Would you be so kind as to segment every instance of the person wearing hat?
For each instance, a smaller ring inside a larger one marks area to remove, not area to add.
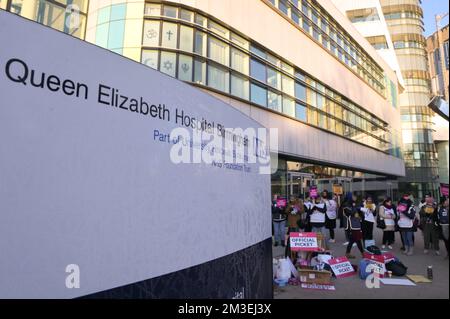
[[[393,245],[395,241],[395,228],[397,215],[396,210],[392,203],[392,199],[388,196],[383,202],[379,209],[379,215],[380,219],[384,220],[385,226],[386,226],[383,230],[382,249],[385,249],[387,244],[389,250],[393,249],[392,245]]]
[[[351,255],[351,250],[355,242],[363,258],[364,251],[362,243],[363,238],[361,228],[362,213],[356,205],[356,199],[353,195],[352,198],[347,200],[344,205],[343,212],[347,220],[346,229],[349,233],[349,241],[347,245],[346,252],[346,257],[350,259],[355,258],[355,256]]]
[[[403,253],[409,256],[413,255],[414,245],[413,237],[414,231],[414,221],[417,217],[416,211],[412,201],[410,198],[409,194],[405,193],[399,201],[397,207],[398,221],[398,225],[400,233],[402,237],[405,249]]]
[[[424,253],[427,255],[431,246],[434,250],[436,255],[440,255],[439,248],[439,230],[437,218],[437,207],[432,196],[429,192],[425,197],[425,204],[421,208],[419,213],[420,217],[420,225],[423,233],[424,239]]]
[[[440,206],[438,210],[438,223],[441,229],[442,236],[444,241],[447,252],[446,259],[450,258],[449,257],[449,219],[448,215],[449,201],[448,197],[442,197],[440,201]]]

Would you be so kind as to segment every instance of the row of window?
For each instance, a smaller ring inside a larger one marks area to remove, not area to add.
[[[367,119],[375,125],[382,127],[386,124],[380,120],[375,118],[363,109],[343,99],[340,95],[333,92],[305,75],[301,72],[262,49],[253,45],[236,34],[223,30],[222,32],[228,32],[231,41],[223,41],[216,37],[216,33],[208,33],[188,25],[157,20],[146,20],[144,25],[143,46],[148,48],[155,47],[162,47],[170,49],[176,49],[206,57],[214,61],[232,69],[244,75],[249,75],[256,80],[268,85],[275,89],[280,90],[292,97],[297,97],[302,100],[320,108],[324,103],[326,95],[330,100],[334,99],[343,104],[359,116]],[[310,93],[307,99],[301,96],[301,84],[297,82],[306,82],[314,92]],[[207,25],[217,29],[218,25],[210,21]],[[186,11],[185,15],[191,17],[188,21],[193,21],[194,17]],[[248,52],[240,47],[249,48]],[[165,5],[163,12],[167,13]],[[395,85],[391,90],[396,91]],[[162,9],[158,6],[158,13]],[[157,5],[152,3],[152,8]],[[196,21],[198,15],[194,16]],[[295,92],[297,86],[297,96]],[[392,93],[396,97],[396,92]]]
[[[399,12],[395,12],[384,14],[384,16],[386,20],[403,19],[408,18],[412,19],[416,19],[420,20],[421,24],[423,24],[422,19],[423,17],[418,13],[416,12],[403,11]]]
[[[307,123],[376,148],[387,151],[390,147],[386,141],[389,137],[387,132],[364,119],[334,103],[326,105],[322,104],[324,97],[319,98],[320,108],[316,105],[307,104],[308,88],[297,84],[295,91],[296,95],[304,97],[305,103],[300,102],[297,98],[293,98],[249,78],[221,66],[214,62],[194,57],[190,55],[166,51],[154,50],[143,50],[142,55],[142,63],[181,80],[208,86],[214,89],[271,109]]]
[[[383,70],[374,62],[370,58],[345,32],[339,25],[333,22],[333,19],[316,5],[306,0],[286,1],[288,0],[270,0],[271,3],[298,25],[306,32],[341,61],[358,74],[372,87],[381,94],[385,94],[384,79]]]

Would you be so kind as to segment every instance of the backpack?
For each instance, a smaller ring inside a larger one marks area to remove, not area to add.
[[[394,276],[405,276],[408,268],[400,261],[396,259],[386,263],[386,270],[391,271]]]
[[[377,228],[379,228],[383,230],[386,229],[386,225],[384,220],[385,219],[381,218],[380,214],[377,215],[376,224]]]
[[[365,280],[371,273],[372,272],[367,272],[367,268],[371,263],[371,261],[367,259],[362,259],[359,264],[359,275],[360,279],[361,279]]]

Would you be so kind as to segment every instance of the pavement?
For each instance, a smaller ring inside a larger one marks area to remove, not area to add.
[[[415,234],[415,248],[413,256],[407,256],[403,255],[400,249],[401,245],[400,235],[396,232],[396,241],[391,252],[403,262],[408,268],[407,274],[412,275],[420,275],[427,276],[427,266],[433,266],[433,279],[432,283],[419,283],[414,286],[395,286],[380,284],[380,288],[367,288],[364,281],[357,275],[351,277],[338,279],[334,278],[332,280],[336,290],[332,291],[304,289],[298,286],[288,285],[284,287],[274,286],[274,298],[277,299],[449,299],[449,260],[444,258],[447,254],[444,243],[440,240],[440,248],[441,256],[436,256],[433,250],[430,250],[429,254],[425,256],[422,232],[419,230]],[[336,229],[336,243],[328,243],[329,247],[334,257],[340,257],[345,255],[345,238],[343,229]],[[273,247],[273,258],[279,258],[284,257],[284,246]],[[382,230],[374,228],[374,237],[376,241],[376,245],[381,248]],[[349,260],[353,264],[358,265],[361,258],[358,250],[355,246],[351,253],[357,258]]]

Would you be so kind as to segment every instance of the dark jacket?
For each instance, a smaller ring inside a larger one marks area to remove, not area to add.
[[[349,202],[344,205],[343,209],[343,213],[346,218],[346,225],[345,230],[361,230],[361,218],[362,220],[361,214],[362,214],[359,209],[359,208],[353,205],[355,203],[351,202]]]
[[[426,204],[421,207],[421,208],[419,213],[421,226],[423,227],[427,224],[434,224],[438,222],[438,211],[436,205],[432,204],[431,205],[427,204]]]
[[[449,209],[441,206],[439,209],[437,214],[438,218],[438,223],[441,225],[448,225],[449,223],[448,210]]]
[[[325,226],[326,214],[326,209],[327,211],[326,204],[324,203],[318,203],[320,204],[313,203],[312,207],[308,210],[308,214],[311,226],[314,227],[321,227]],[[319,222],[318,222],[314,220],[316,218],[323,219],[323,221]]]
[[[272,207],[272,220],[276,222],[279,222],[284,221],[287,219],[287,215],[284,208],[285,207],[281,208],[274,205]]]

